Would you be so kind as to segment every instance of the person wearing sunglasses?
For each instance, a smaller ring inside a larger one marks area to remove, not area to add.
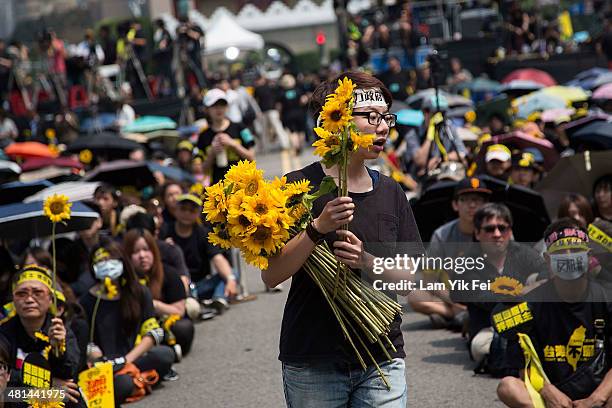
[[[63,320],[52,313],[53,297],[51,273],[48,269],[33,264],[24,266],[14,278],[12,293],[15,313],[0,321],[0,345],[8,350],[10,357],[10,369],[11,373],[9,384],[13,387],[38,387],[49,388],[60,384],[65,387],[69,401],[75,403],[80,397],[75,381],[80,357],[78,344],[72,331],[64,324]],[[39,373],[36,375],[24,375],[27,373]]]
[[[527,245],[517,242],[512,239],[513,216],[507,206],[500,203],[487,203],[475,212],[473,219],[474,225],[474,236],[477,243],[466,253],[471,257],[476,258],[481,257],[484,267],[471,269],[461,276],[462,280],[471,284],[476,281],[481,282],[493,282],[499,277],[511,278],[523,285],[527,284],[528,279],[543,276],[546,270],[546,265],[539,253]],[[499,299],[490,297],[490,290],[476,291],[452,291],[451,298],[455,301],[467,304],[469,316],[468,332],[471,358],[478,364],[477,370],[497,375],[493,370],[504,370],[504,362],[500,363],[494,367],[491,361],[498,359],[503,359],[504,351],[492,346],[494,339],[494,332],[491,326],[491,313]]]
[[[544,382],[537,382],[532,370],[525,370],[525,357],[516,335],[508,336],[508,360],[520,371],[520,376],[507,376],[502,379],[497,390],[498,398],[509,407],[534,406],[526,385],[527,375],[547,407],[609,407],[612,403],[612,393],[611,354],[610,345],[612,317],[609,288],[589,275],[592,242],[585,228],[576,220],[566,217],[553,222],[544,232],[545,252],[549,280],[524,296],[533,318],[516,329],[529,337],[537,356],[532,356],[532,361],[538,359],[546,376]]]

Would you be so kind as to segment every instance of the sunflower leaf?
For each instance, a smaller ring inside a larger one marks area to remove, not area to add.
[[[318,191],[313,194],[307,194],[304,198],[305,201],[309,201],[311,202],[326,194],[331,193],[336,190],[337,187],[334,180],[332,176],[325,176],[320,184]]]
[[[227,196],[231,194],[233,190],[234,184],[235,183],[231,183],[227,186],[226,186],[224,190],[223,189],[225,195]]]

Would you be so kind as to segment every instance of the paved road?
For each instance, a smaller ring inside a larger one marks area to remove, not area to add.
[[[266,408],[284,407],[280,363],[277,359],[280,325],[287,291],[275,294],[265,292],[257,271],[250,268],[245,273],[247,286],[250,292],[258,296],[257,300],[234,306],[225,314],[210,321],[198,323],[196,327],[196,338],[192,353],[176,367],[181,377],[179,381],[168,383],[134,407],[149,408],[191,407]],[[409,406],[421,408],[454,407],[502,407],[495,394],[496,380],[483,377],[474,377],[464,341],[459,335],[444,331],[430,329],[428,319],[408,311],[404,316],[403,330],[407,354],[407,380],[409,388]],[[274,154],[259,160],[260,167],[266,169],[266,178],[309,163],[314,159],[307,152],[299,160]]]

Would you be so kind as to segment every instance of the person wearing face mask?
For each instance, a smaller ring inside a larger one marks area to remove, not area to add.
[[[175,373],[173,378],[167,377],[172,371],[171,366],[175,359],[175,355],[171,348],[162,345],[164,333],[157,322],[151,294],[147,287],[141,285],[131,264],[117,244],[107,241],[94,248],[91,258],[92,272],[97,282],[80,300],[90,324],[90,343],[88,347],[88,362],[93,365],[98,361],[109,361],[114,365],[115,371],[114,383],[116,406],[124,402],[137,391],[131,376],[123,373],[122,369],[125,365],[133,364],[141,371],[156,370],[160,378],[171,380],[176,378]]]
[[[417,226],[405,195],[400,185],[392,179],[366,167],[365,161],[377,159],[382,151],[389,135],[389,129],[395,125],[396,117],[388,111],[392,102],[391,93],[379,80],[366,73],[350,71],[320,85],[314,92],[311,103],[315,114],[320,114],[327,96],[335,90],[340,79],[348,78],[357,86],[354,95],[353,123],[359,132],[374,135],[373,145],[368,148],[360,148],[352,154],[347,168],[348,178],[348,195],[343,197],[327,194],[315,201],[312,212],[314,219],[303,232],[290,239],[277,256],[269,258],[269,268],[262,271],[262,279],[268,287],[273,287],[291,278],[291,287],[284,311],[280,339],[280,352],[286,403],[292,407],[360,407],[373,406],[385,408],[406,407],[407,393],[404,342],[400,328],[401,319],[398,314],[391,324],[389,338],[394,347],[387,346],[389,359],[376,344],[367,348],[392,386],[389,391],[382,383],[373,364],[363,369],[343,334],[320,289],[303,268],[303,264],[318,243],[326,241],[338,260],[369,281],[382,278],[373,272],[375,256],[386,257],[399,251],[398,242],[411,243],[412,249],[407,251],[410,255],[424,252]],[[326,175],[338,179],[338,166],[328,167],[318,161],[287,175],[287,182],[308,179],[313,190],[317,189]],[[393,270],[385,271],[384,281],[395,282],[412,277],[409,270]],[[340,229],[344,224],[348,224],[348,230]]]
[[[0,345],[9,351],[11,372],[9,387],[36,387],[49,388],[53,386],[63,386],[67,392],[70,404],[78,403],[80,395],[75,382],[79,360],[79,349],[73,333],[64,323],[62,319],[52,313],[53,300],[52,281],[50,271],[43,267],[35,265],[25,265],[13,278],[13,300],[15,313],[8,316],[0,322]],[[15,406],[28,406],[24,403]]]
[[[546,248],[545,257],[551,279],[525,295],[532,318],[516,331],[528,334],[546,377],[541,384],[534,380],[534,372],[521,370],[525,367],[524,354],[517,337],[511,337],[508,348],[509,358],[520,372],[520,377],[506,377],[501,380],[497,392],[500,400],[510,407],[521,407],[532,406],[532,401],[526,387],[525,375],[530,375],[529,379],[547,407],[577,408],[608,407],[612,401],[612,374],[609,370],[612,359],[611,339],[612,309],[609,296],[609,291],[588,275],[589,256],[589,239],[587,233],[577,221],[569,218],[562,218],[549,226],[544,233]]]

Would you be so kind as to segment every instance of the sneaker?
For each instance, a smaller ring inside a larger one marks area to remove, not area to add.
[[[223,298],[214,298],[210,306],[217,311],[218,314],[222,314],[223,312],[229,308],[229,304],[227,300]]]
[[[266,292],[281,292],[283,289],[283,285],[281,284],[279,284],[274,287],[270,288],[271,287],[266,287]]]
[[[179,374],[172,368],[170,368],[169,372],[163,376],[162,380],[165,381],[177,381],[179,378]]]
[[[218,314],[217,311],[208,307],[203,307],[199,317],[199,319],[203,321],[213,319]]]

